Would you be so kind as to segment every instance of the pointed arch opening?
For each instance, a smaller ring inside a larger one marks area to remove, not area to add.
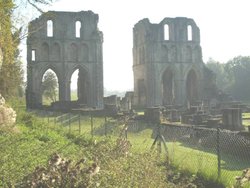
[[[43,74],[41,87],[42,97],[42,105],[51,105],[51,103],[53,103],[59,100],[59,91],[58,78],[56,74],[52,69],[49,69]]]
[[[175,88],[174,75],[172,71],[173,70],[167,69],[164,73],[162,77],[162,101],[163,105],[170,105],[174,104],[175,96]]]
[[[186,85],[187,101],[190,105],[195,104],[197,102],[199,98],[198,97],[198,83],[197,76],[196,72],[192,69],[193,70],[190,70],[187,76]]]
[[[53,37],[53,21],[52,20],[48,20],[47,23],[47,37]]]
[[[76,70],[72,73],[71,78],[70,86],[71,94],[70,99],[71,97],[71,101],[77,101],[77,103],[86,105],[88,104],[90,87],[89,80],[88,72],[83,68],[79,67],[81,68],[74,69]]]
[[[31,51],[31,61],[35,62],[36,60],[36,51],[37,50],[33,49]]]
[[[170,39],[169,32],[169,26],[170,25],[166,24],[164,26],[164,40],[169,40]]]
[[[81,22],[80,21],[76,21],[75,24],[75,36],[76,38],[80,38],[81,36]]]
[[[190,25],[187,26],[187,31],[188,41],[192,41],[193,40],[192,33],[192,26]]]

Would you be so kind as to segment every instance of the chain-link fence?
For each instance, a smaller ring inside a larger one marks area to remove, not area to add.
[[[210,179],[218,180],[229,186],[235,184],[236,180],[236,176],[240,176],[243,170],[250,166],[250,140],[239,134],[239,132],[225,130],[219,129],[205,128],[194,126],[167,125],[161,125],[161,135],[163,135],[167,143],[169,159],[172,164],[180,169],[190,171],[194,173],[199,173]]]
[[[80,115],[72,115],[63,114],[55,116],[51,116],[49,121],[59,125],[64,125],[70,131],[79,131],[80,134],[89,134],[93,136],[116,135],[117,137],[122,129],[121,125],[127,125],[124,134],[137,150],[148,150],[154,146],[158,142],[162,142],[156,146],[158,147],[162,147],[161,152],[163,152],[167,150],[169,162],[180,169],[188,171],[195,174],[197,173],[202,175],[209,179],[218,180],[222,182],[225,185],[232,186],[236,181],[236,177],[242,175],[243,170],[249,168],[250,164],[250,139],[236,131],[223,130],[219,128],[207,128],[196,126],[165,124],[160,125],[133,120],[123,117],[116,119],[105,117],[97,117],[90,115],[86,116]],[[145,135],[145,130],[149,131]]]
[[[54,126],[61,129],[67,129],[69,133],[88,134],[92,136],[96,135],[97,136],[105,136],[115,134],[120,131],[120,125],[125,124],[126,120],[125,121],[126,118],[122,116],[121,118],[114,118],[106,116],[97,116],[94,114],[90,112],[88,114],[76,113],[65,113],[45,112],[38,112],[43,114],[43,121],[45,121],[50,125]]]
[[[216,129],[193,126],[166,124],[159,125],[145,122],[140,120],[129,119],[128,117],[114,118],[102,116],[96,116],[92,114],[84,115],[78,113],[74,114],[66,113],[65,114],[52,112],[37,112],[44,122],[48,123],[48,126],[53,126],[58,129],[65,129],[70,133],[75,133],[80,135],[103,136],[111,135],[118,136],[122,131],[125,138],[129,140],[132,144],[132,148],[138,151],[144,151],[149,150],[156,145],[157,141],[161,143],[156,146],[164,147],[163,148],[167,153],[168,159],[170,164],[177,167],[181,170],[186,170],[195,174],[200,174],[209,179],[222,181],[224,185],[231,186],[236,182],[235,176],[242,176],[242,171],[250,166],[250,140],[238,132],[234,131],[223,130],[219,128]],[[14,148],[9,151],[15,152],[15,147],[20,147],[19,140],[15,140],[13,144],[7,140],[2,140],[0,147],[7,144]],[[34,155],[34,156],[42,150],[46,151],[46,147],[38,148],[34,147],[33,153],[27,153],[27,155]],[[6,157],[0,160],[2,164],[6,161]],[[23,164],[26,169],[32,164]],[[62,147],[68,147],[70,143],[69,143]],[[24,143],[21,140],[25,138],[20,138],[20,143]],[[7,147],[2,147],[2,149],[7,149]],[[25,168],[21,170],[25,173]],[[54,148],[57,150],[61,148]]]

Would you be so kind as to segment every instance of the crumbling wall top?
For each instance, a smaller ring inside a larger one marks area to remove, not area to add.
[[[75,34],[76,22],[79,22],[82,36],[81,38],[91,38],[91,35],[98,33],[101,37],[103,35],[102,34],[99,30],[97,25],[99,20],[99,16],[93,12],[89,10],[89,11],[72,12],[54,11],[49,11],[40,15],[40,17],[30,22],[29,27],[29,38],[33,38],[37,37],[38,38],[42,38],[47,37],[48,27],[48,22],[51,21],[50,25],[53,29],[53,37],[56,38],[64,38],[71,39],[75,38]]]
[[[174,17],[176,18],[165,17],[159,24],[151,23],[150,22],[148,18],[145,18],[141,20],[135,24],[133,29],[134,35],[134,44],[140,44],[148,40],[153,41],[167,41],[180,42],[184,42],[188,41],[197,43],[198,45],[200,42],[200,31],[195,22],[193,19],[185,17]],[[169,36],[168,39],[165,38],[166,32]],[[140,38],[137,37],[140,36]],[[166,28],[167,25],[167,30]]]

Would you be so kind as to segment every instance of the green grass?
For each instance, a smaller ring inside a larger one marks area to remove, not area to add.
[[[217,155],[213,153],[204,151],[200,148],[193,148],[183,145],[179,142],[168,142],[167,144],[169,155],[169,159],[171,164],[179,169],[183,171],[188,171],[194,174],[198,173],[205,177],[206,179],[216,181],[218,172],[217,164]],[[139,129],[136,126],[134,131],[133,127],[128,129],[128,139],[132,145],[132,151],[136,153],[143,153],[146,151],[151,151],[151,147],[155,139],[152,136],[153,131],[151,130],[154,128],[144,123],[140,122],[137,126],[141,127]],[[235,182],[235,177],[241,175],[243,170],[249,166],[250,166],[250,163],[242,161],[236,161],[232,159],[227,158],[227,160],[222,159],[221,164],[222,165],[221,176],[220,182],[227,186],[232,186]],[[93,117],[93,128],[94,138],[97,138],[101,136],[105,136],[105,129],[104,125],[105,121],[103,117]],[[121,129],[118,124],[114,120],[110,118],[106,126],[106,132],[110,135],[109,137],[114,140],[116,139]],[[81,116],[81,134],[87,135],[85,134],[91,135],[91,120],[90,116]],[[65,130],[74,132],[79,134],[79,128],[78,121],[71,124],[71,128],[69,130],[69,126],[64,126]],[[230,168],[223,168],[229,165],[230,163]],[[162,153],[164,151],[162,145]],[[226,155],[222,155],[225,159]]]
[[[63,125],[55,120],[60,116],[58,114],[49,118],[41,116],[39,118],[35,115],[27,114],[20,109],[18,120],[19,133],[11,134],[0,134],[0,165],[0,177],[4,177],[4,181],[13,182],[17,182],[21,180],[23,176],[33,171],[36,166],[44,166],[53,153],[58,152],[67,158],[76,160],[84,156],[91,160],[96,157],[100,158],[103,171],[101,172],[103,176],[99,178],[103,185],[115,186],[125,187],[129,185],[136,187],[140,185],[148,185],[160,187],[166,187],[164,181],[165,173],[161,166],[151,162],[147,153],[155,153],[150,149],[155,139],[152,135],[154,127],[140,121],[135,127],[131,126],[128,130],[128,139],[132,145],[132,155],[127,158],[113,158],[114,152],[114,144],[122,128],[122,122],[118,123],[113,118],[108,118],[105,126],[105,117],[95,117],[92,119],[93,125],[93,138],[91,135],[91,116],[81,116],[80,123],[80,129],[78,118],[68,124]],[[202,151],[201,148],[191,148],[179,142],[167,142],[170,163],[182,171],[188,171],[194,174],[202,174],[207,180],[216,180],[217,176],[217,158],[216,154],[206,151]],[[243,169],[250,166],[249,162],[237,161],[229,156],[223,155],[222,161],[221,182],[228,186],[234,184],[234,177],[241,175]],[[154,185],[147,181],[141,183],[144,178],[159,184]],[[145,171],[144,177],[139,175],[141,170]],[[95,145],[95,139],[99,144]],[[157,174],[152,176],[155,172]],[[134,176],[136,178],[130,179]]]
[[[242,113],[242,117],[243,119],[248,118],[250,118],[250,113]]]
[[[181,171],[187,171],[193,174],[199,174],[206,178],[205,179],[214,181],[218,181],[224,184],[225,186],[230,187],[236,182],[235,177],[241,175],[243,170],[250,166],[250,161],[246,161],[239,159],[237,160],[233,157],[222,153],[221,168],[221,177],[222,178],[218,179],[218,159],[216,154],[209,151],[205,151],[201,148],[193,148],[186,146],[179,142],[167,142],[168,153],[169,157],[170,163]],[[132,147],[135,152],[139,152],[150,151],[150,150],[155,138],[152,138],[152,127],[146,127],[142,131],[134,132],[129,132],[128,138],[132,144]],[[162,157],[165,151],[162,144]]]
[[[77,90],[73,90],[72,92],[71,90],[71,101],[77,100],[78,99],[77,94]]]
[[[242,124],[247,127],[250,126],[250,113],[242,113]]]
[[[218,160],[217,155],[210,152],[203,151],[199,148],[195,149],[186,147],[181,144],[182,143],[176,142],[171,142],[173,143],[168,143],[169,155],[171,163],[175,166],[182,170],[187,170],[193,173],[197,173],[201,174],[208,179],[217,180],[218,170]],[[237,161],[233,158],[227,155],[222,154],[221,167],[221,177],[220,182],[229,187],[235,183],[235,177],[241,175],[243,170],[250,166],[250,162],[241,160],[242,161]]]
[[[4,178],[4,182],[16,182],[21,180],[24,175],[33,171],[35,166],[45,165],[49,157],[55,152],[59,152],[66,156],[71,158],[75,158],[82,154],[79,151],[79,146],[74,144],[69,140],[65,139],[65,136],[56,130],[51,130],[47,132],[48,128],[43,126],[43,122],[36,125],[40,127],[34,127],[34,125],[29,125],[29,127],[23,125],[19,125],[18,127],[22,133],[17,133],[12,135],[4,136],[0,136],[0,145],[1,149],[0,156],[0,177]]]
[[[18,114],[17,126],[20,132],[1,132],[0,137],[0,178],[0,187],[10,187],[16,183],[21,181],[23,177],[33,172],[37,166],[42,166],[46,167],[48,159],[53,153],[57,153],[66,158],[76,161],[82,158],[86,158],[88,163],[98,160],[98,164],[101,166],[100,174],[93,178],[92,182],[97,183],[102,187],[136,187],[140,186],[147,187],[168,187],[167,182],[165,180],[166,173],[164,165],[159,165],[157,161],[153,160],[155,154],[149,154],[146,152],[127,156],[116,146],[116,142],[109,137],[99,136],[103,133],[99,131],[103,129],[104,118],[94,118],[93,121],[95,135],[92,139],[90,135],[91,127],[91,120],[89,116],[85,116],[81,118],[82,126],[82,131],[80,135],[77,129],[78,127],[77,122],[71,123],[71,132],[69,132],[69,126],[65,126],[55,123],[53,116],[49,118],[43,117],[38,118],[34,115],[23,112]],[[116,124],[110,123],[109,127],[113,130],[118,128]],[[91,187],[96,187],[94,183]],[[111,118],[109,122],[113,121]],[[86,181],[83,179],[80,181]]]

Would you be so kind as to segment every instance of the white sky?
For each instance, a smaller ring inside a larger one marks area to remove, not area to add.
[[[99,15],[99,21],[98,26],[104,35],[103,51],[104,73],[104,87],[109,90],[133,90],[132,54],[133,40],[133,26],[140,20],[148,17],[151,23],[159,23],[166,17],[184,17],[193,18],[197,25],[200,29],[201,43],[203,54],[203,61],[206,63],[209,57],[222,63],[226,62],[236,56],[240,55],[249,56],[250,54],[250,0],[171,0],[97,0],[59,0],[47,9],[49,10],[64,11],[84,11],[91,10]]]

